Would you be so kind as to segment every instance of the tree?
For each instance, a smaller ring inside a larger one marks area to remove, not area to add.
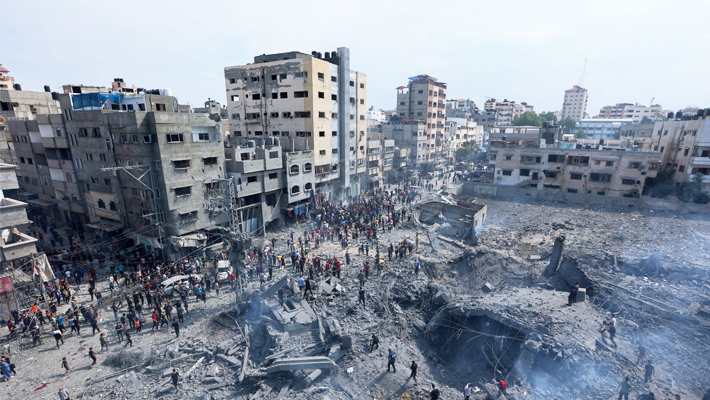
[[[547,121],[547,122],[551,121],[556,123],[557,121],[557,116],[552,112],[549,112],[540,114],[539,113],[539,117],[542,118],[543,121]]]
[[[473,155],[473,151],[469,149],[465,148],[460,148],[456,150],[456,152],[457,158],[462,159],[468,158],[472,156]]]
[[[564,128],[567,133],[571,132],[576,126],[576,121],[569,117],[567,117],[559,122],[560,125]]]
[[[584,129],[580,129],[574,134],[575,138],[581,139],[585,139],[587,138],[587,134],[586,136]]]
[[[530,111],[526,111],[522,115],[514,117],[512,124],[514,126],[532,126],[541,127],[544,120],[539,116],[535,113]]]

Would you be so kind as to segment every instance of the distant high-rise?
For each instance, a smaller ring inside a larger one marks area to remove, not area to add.
[[[562,119],[569,118],[576,120],[580,120],[584,118],[587,102],[587,90],[577,85],[572,88],[565,91],[565,96],[562,111]]]

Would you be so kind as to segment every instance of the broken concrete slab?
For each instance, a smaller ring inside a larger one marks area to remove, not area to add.
[[[276,294],[281,287],[285,286],[288,282],[288,276],[284,276],[284,277],[262,292],[259,296],[263,299],[270,297]]]
[[[487,281],[481,288],[483,292],[488,293],[493,292],[495,289],[495,287],[489,283]]]
[[[586,288],[579,288],[576,298],[576,302],[580,303],[586,301]]]
[[[236,357],[223,355],[224,354],[220,354],[216,356],[217,358],[222,360],[233,366],[239,366],[242,364],[241,363]]]
[[[334,361],[327,357],[318,356],[316,357],[288,358],[277,360],[270,366],[266,370],[267,373],[275,373],[285,371],[307,370],[320,369],[331,369],[338,368]]]
[[[346,349],[348,349],[352,347],[352,337],[348,335],[346,335],[341,337],[341,348]]]
[[[439,290],[436,294],[433,299],[436,304],[440,305],[444,305],[448,303],[450,299],[450,296],[445,291],[441,290]]]
[[[320,377],[323,371],[321,369],[317,369],[312,372],[306,377],[305,382],[306,386],[310,386],[314,381]]]

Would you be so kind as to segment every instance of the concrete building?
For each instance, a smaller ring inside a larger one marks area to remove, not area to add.
[[[0,235],[3,239],[0,242],[0,264],[4,265],[17,259],[29,257],[36,252],[36,245],[37,239],[24,233],[31,221],[28,219],[26,211],[27,204],[26,203],[5,197],[5,191],[19,189],[18,181],[15,172],[17,166],[9,164],[0,164]]]
[[[196,233],[226,222],[224,215],[212,211],[202,193],[226,177],[221,126],[209,114],[179,113],[175,97],[143,92],[136,94],[112,93],[101,87],[71,85],[64,87],[66,93],[56,94],[61,112],[35,115],[35,119],[18,119],[11,121],[9,127],[18,158],[20,184],[30,203],[39,208],[59,224],[68,224],[78,230],[95,229],[107,240],[120,236],[127,244],[134,244],[139,235],[158,248],[162,236],[162,247],[170,254],[178,255],[185,246],[194,246],[206,236]]]
[[[695,119],[676,119],[654,123],[652,137],[654,149],[662,154],[662,161],[665,166],[675,170],[674,179],[677,183],[691,180],[695,174],[700,173],[704,175],[702,182],[703,191],[710,191],[710,119],[705,116]]]
[[[525,102],[520,102],[522,103],[516,103],[515,106],[515,111],[514,116],[518,117],[519,116],[526,112],[534,112],[534,107]]]
[[[424,120],[394,120],[382,126],[382,132],[385,139],[393,140],[400,149],[398,165],[400,167],[409,166],[413,167],[428,162],[427,155],[429,155],[429,139],[427,139],[427,126]]]
[[[382,124],[386,123],[387,119],[386,115],[384,110],[371,106],[368,110],[367,115],[367,127],[370,128]]]
[[[592,119],[584,119],[578,120],[574,132],[569,132],[574,134],[583,133],[589,139],[599,140],[602,139],[606,140],[619,139],[622,126],[634,122],[630,119],[601,119],[596,118]]]
[[[663,118],[668,113],[664,111],[660,105],[643,106],[638,104],[624,103],[618,103],[615,105],[602,107],[597,118],[604,119],[631,119],[634,123],[638,123],[642,121],[644,117],[651,121],[655,121]]]
[[[409,79],[408,86],[397,87],[397,114],[403,120],[423,121],[426,125],[426,153],[420,154],[417,148],[417,158],[421,155],[425,157],[422,161],[440,164],[448,160],[444,143],[444,137],[446,101],[446,84],[428,75],[419,75]]]
[[[467,119],[465,118],[451,118],[447,117],[447,127],[452,136],[452,151],[454,152],[465,144],[474,141],[475,143],[475,147],[483,146],[483,127],[479,125],[471,118]]]
[[[601,108],[597,118],[606,119],[619,119],[623,118],[624,112],[624,107],[633,105],[630,103],[618,103],[613,106],[605,106]]]
[[[348,197],[358,195],[362,187],[360,177],[366,173],[367,89],[367,75],[350,69],[350,50],[341,46],[336,52],[325,52],[324,58],[318,51],[311,54],[293,52],[256,56],[253,64],[225,68],[225,80],[231,136],[250,139],[279,138],[285,157],[285,168],[290,168],[289,161],[309,157],[315,176],[313,183],[319,192]],[[308,199],[302,199],[304,191],[303,180],[299,173],[287,173],[285,184],[289,194],[287,203],[283,204],[285,210],[290,211],[300,203],[306,203]],[[289,152],[306,152],[290,158]],[[304,148],[299,148],[300,143],[306,144]]]
[[[649,152],[613,150],[598,150],[594,147],[581,145],[565,146],[555,138],[544,139],[542,131],[536,140],[532,132],[525,132],[523,137],[514,136],[499,140],[491,139],[491,145],[489,149],[489,168],[494,169],[494,183],[501,185],[593,195],[628,197],[640,197],[647,179],[655,177],[660,166],[661,154],[656,152]]]
[[[512,122],[515,116],[516,104],[514,101],[509,101],[505,98],[502,102],[492,98],[484,104],[484,111],[490,115],[495,115],[495,122],[494,126],[509,126]]]
[[[447,116],[449,110],[453,110],[466,109],[472,111],[477,108],[474,101],[467,99],[446,99],[446,104]]]
[[[638,124],[629,123],[631,124],[625,124],[620,127],[619,147],[622,148],[638,151],[658,151],[653,149],[653,133],[654,123]]]
[[[577,85],[574,86],[574,87],[565,91],[564,101],[563,103],[561,119],[570,118],[574,120],[581,120],[585,118],[586,108],[588,97],[587,90]]]

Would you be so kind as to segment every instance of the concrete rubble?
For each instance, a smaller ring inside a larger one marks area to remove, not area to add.
[[[429,384],[435,382],[446,398],[457,398],[468,381],[477,386],[471,399],[610,399],[623,376],[632,376],[640,391],[654,390],[658,398],[669,398],[677,392],[688,398],[699,397],[710,369],[707,331],[710,326],[710,223],[698,216],[655,211],[485,200],[474,202],[449,194],[445,200],[431,198],[405,227],[383,235],[380,245],[418,239],[419,248],[411,257],[389,261],[381,275],[372,272],[365,285],[365,307],[358,303],[357,268],[345,268],[341,277],[315,277],[314,296],[307,300],[289,285],[289,278],[299,278],[291,268],[275,269],[275,278],[261,289],[256,281],[239,306],[239,315],[233,309],[233,294],[225,295],[210,312],[199,315],[184,336],[162,336],[138,349],[111,353],[128,364],[104,365],[106,375],[137,365],[117,378],[93,383],[86,390],[83,399],[117,398],[129,393],[131,398],[250,399],[427,399]],[[643,343],[656,366],[656,378],[646,385],[634,352]],[[599,332],[600,323],[612,313],[617,314],[617,346]],[[328,242],[314,252],[323,256],[344,253],[338,243]],[[288,234],[302,231],[293,227],[269,233],[266,239],[277,238],[282,248]],[[397,373],[385,373],[388,348],[397,351]],[[419,387],[406,381],[411,361],[419,363]],[[168,382],[172,368],[177,368],[183,377],[177,394]],[[581,287],[575,304],[568,306],[568,293],[576,281]],[[349,248],[355,266],[364,262],[366,257]],[[371,349],[369,342],[373,334],[380,338],[379,349]],[[503,378],[509,386],[503,395],[496,382]],[[287,293],[281,307],[276,294],[282,287]],[[422,263],[422,273],[414,274],[414,258]],[[486,219],[473,220],[483,209]]]

